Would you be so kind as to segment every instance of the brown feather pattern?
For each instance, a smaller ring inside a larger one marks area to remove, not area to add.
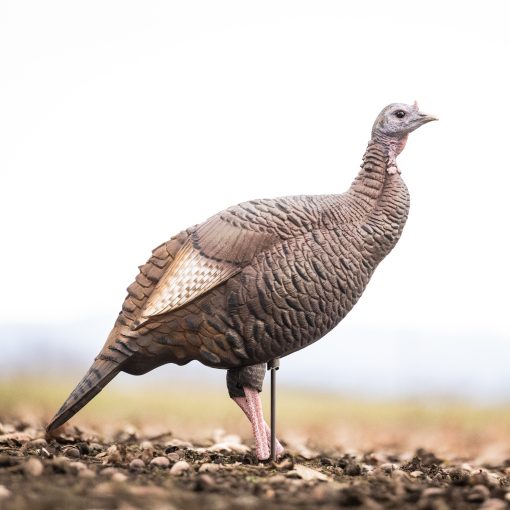
[[[116,334],[110,336],[98,359],[116,359],[124,372],[140,374],[168,362],[183,364],[195,359],[209,366],[231,368],[266,362],[275,357],[281,357],[300,349],[322,337],[343,319],[358,300],[378,264],[397,242],[404,226],[409,208],[409,194],[399,174],[390,175],[386,172],[388,156],[385,146],[371,142],[364,157],[361,170],[348,191],[340,195],[296,196],[246,202],[230,208],[214,216],[202,224],[188,229],[155,249],[131,286],[116,324]]]

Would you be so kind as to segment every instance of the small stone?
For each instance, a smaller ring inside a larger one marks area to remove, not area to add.
[[[467,501],[474,502],[482,502],[489,498],[490,494],[489,489],[484,485],[479,484],[474,486],[471,490],[466,497]]]
[[[380,465],[379,467],[384,473],[389,474],[395,470],[398,469],[398,465],[388,462]]]
[[[103,449],[103,445],[94,442],[89,445],[89,448],[91,452],[102,452],[104,448]]]
[[[507,492],[505,495],[505,500],[509,502],[510,502],[510,492]]]
[[[39,450],[39,454],[43,457],[48,458],[52,458],[53,456],[53,455],[49,450],[44,447],[43,447]]]
[[[100,473],[103,476],[107,476],[111,477],[118,472],[118,469],[114,467],[108,467],[101,470]]]
[[[464,468],[460,469],[458,468],[454,468],[449,471],[450,478],[453,485],[462,486],[468,485],[470,476],[470,471]]]
[[[490,485],[488,474],[486,470],[485,470],[480,469],[475,472],[472,473],[469,479],[469,484],[473,486],[480,485]]]
[[[504,510],[508,508],[507,504],[505,501],[495,498],[491,498],[487,500],[480,506],[479,510]]]
[[[146,463],[150,463],[154,456],[154,452],[155,450],[152,443],[149,441],[143,441],[140,446],[142,450],[142,460]]]
[[[200,474],[197,479],[196,485],[195,486],[195,490],[199,491],[204,490],[209,490],[214,487],[215,487],[216,484],[214,478],[207,474]]]
[[[106,452],[107,454],[105,462],[108,463],[116,464],[120,464],[122,460],[121,454],[120,453],[116,445],[113,445],[108,448]]]
[[[75,462],[71,462],[69,463],[69,467],[75,474],[79,473],[79,472],[87,469],[87,465],[82,462],[76,461]]]
[[[358,463],[354,462],[349,462],[345,468],[344,469],[346,475],[351,476],[359,476],[361,473],[361,467]]]
[[[280,470],[285,470],[292,469],[294,464],[293,465],[293,461],[289,458],[288,457],[284,459],[279,463],[275,463],[275,467]]]
[[[144,467],[145,469],[145,462],[141,459],[134,459],[130,462],[129,467],[129,469],[134,471],[143,469]]]
[[[499,487],[501,482],[501,478],[495,473],[487,473],[487,481],[489,486],[495,487]]]
[[[116,472],[118,473],[114,473],[111,478],[112,481],[121,483],[127,480],[129,478],[124,473]]]
[[[65,449],[64,452],[65,455],[70,458],[80,458],[80,453],[79,449],[73,446]]]
[[[415,478],[419,478],[423,476],[424,475],[423,471],[417,470],[416,470],[410,473],[411,478],[412,477]]]
[[[52,461],[53,469],[57,472],[66,473],[70,471],[70,470],[69,466],[70,462],[68,458],[63,456],[57,456],[59,457],[55,457]]]
[[[168,468],[170,464],[170,460],[166,457],[160,456],[154,458],[150,461],[150,465],[153,466],[161,468]]]
[[[207,448],[208,451],[217,452],[227,452],[242,453],[246,453],[250,452],[250,447],[244,444],[225,442],[220,442],[222,443],[217,443]]]
[[[11,494],[11,493],[4,485],[0,485],[0,500],[6,498],[8,498]]]
[[[92,470],[87,468],[78,472],[78,477],[82,478],[89,479],[96,477],[96,473]]]
[[[24,470],[25,475],[30,476],[38,477],[43,473],[44,467],[41,461],[34,457],[30,457],[25,463],[23,467],[23,472]]]
[[[48,445],[46,439],[42,438],[38,438],[29,442],[28,445],[29,447],[38,448],[47,447]]]
[[[167,454],[167,457],[170,461],[175,463],[176,462],[182,458],[182,452],[181,452],[175,451],[177,452],[172,452]]]
[[[183,441],[175,438],[165,443],[165,447],[175,447],[180,449],[191,448],[194,446],[189,442],[185,441]]]
[[[220,469],[220,465],[213,463],[205,463],[201,465],[198,471],[199,473],[208,472],[216,472]]]
[[[369,473],[375,469],[376,468],[372,465],[368,464],[363,463],[365,464],[361,464],[361,471],[364,472]]]
[[[190,469],[190,467],[189,463],[183,460],[182,460],[175,463],[170,470],[170,474],[175,476],[179,476]]]
[[[406,482],[410,481],[411,478],[409,474],[405,471],[401,469],[396,469],[391,473],[391,477],[396,480],[403,481],[401,482]]]
[[[305,466],[301,464],[296,464],[293,471],[291,471],[286,475],[296,474],[302,479],[306,481],[319,480],[323,481],[327,481],[328,477],[324,474],[314,469]]]
[[[82,441],[75,445],[79,449],[80,453],[82,456],[86,456],[90,455],[91,451],[90,447],[88,443],[84,441]]]

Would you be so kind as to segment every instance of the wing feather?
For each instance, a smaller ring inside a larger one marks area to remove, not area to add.
[[[259,232],[238,226],[222,219],[220,215],[216,215],[197,227],[179,251],[154,288],[147,300],[141,312],[141,316],[136,325],[136,329],[151,319],[177,309],[183,306],[224,282],[239,272],[259,253],[274,243],[276,239],[273,235]]]
[[[204,256],[188,241],[181,249],[174,260],[156,286],[147,301],[142,312],[142,319],[147,320],[152,317],[166,313],[181,307],[229,278],[241,270],[241,268],[231,264],[214,260]]]

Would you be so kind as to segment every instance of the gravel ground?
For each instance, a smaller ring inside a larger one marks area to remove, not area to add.
[[[144,437],[133,428],[118,431],[108,440],[102,440],[100,436],[71,427],[56,437],[46,437],[43,431],[18,420],[0,424],[0,510],[69,509],[116,509],[123,510],[146,509],[164,510],[223,509],[265,509],[316,508],[327,509],[353,507],[373,510],[394,508],[432,510],[463,509],[497,510],[510,508],[510,468],[506,465],[478,465],[474,463],[445,461],[429,451],[420,450],[411,453],[380,451],[366,452],[318,451],[301,444],[287,445],[286,452],[278,462],[258,462],[247,445],[237,437],[216,430],[209,438],[191,443],[168,434],[161,434],[156,437]]]

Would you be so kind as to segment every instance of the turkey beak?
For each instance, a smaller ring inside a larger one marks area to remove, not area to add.
[[[419,113],[419,125],[422,125],[432,121],[438,121],[439,119],[437,117],[427,114],[420,112]]]

